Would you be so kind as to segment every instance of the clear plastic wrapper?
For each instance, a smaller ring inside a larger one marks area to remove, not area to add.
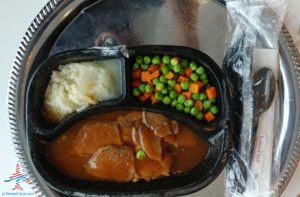
[[[271,179],[279,178],[280,166],[280,158],[273,156],[273,148],[278,144],[273,136],[279,124],[278,113],[278,90],[277,83],[279,67],[278,44],[278,39],[283,20],[285,4],[283,0],[227,0],[226,3],[228,13],[227,24],[226,51],[223,66],[223,68],[230,83],[233,97],[235,131],[233,135],[234,143],[232,155],[226,168],[226,187],[228,196],[275,196]],[[267,40],[262,40],[262,33]]]

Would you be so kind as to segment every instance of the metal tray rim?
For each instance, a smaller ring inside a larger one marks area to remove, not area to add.
[[[48,2],[41,10],[30,25],[25,34],[17,51],[15,59],[12,65],[12,68],[10,73],[9,82],[7,104],[8,102],[8,111],[10,130],[11,136],[16,154],[18,159],[27,175],[32,181],[32,189],[34,193],[38,196],[46,196],[39,183],[35,178],[31,169],[28,164],[20,137],[18,122],[18,120],[22,118],[18,116],[18,104],[16,100],[17,99],[19,82],[20,75],[22,75],[22,68],[24,65],[24,59],[28,56],[27,52],[30,50],[30,46],[34,40],[35,36],[37,36],[39,28],[44,24],[50,15],[55,14],[60,6],[68,5],[69,1],[59,0],[49,0]],[[287,167],[282,176],[278,181],[274,188],[275,192],[280,195],[286,187],[295,171],[300,158],[300,128],[299,126],[296,142],[293,148],[292,155],[288,163]],[[298,79],[298,86],[300,90],[300,55],[287,28],[283,25],[280,36],[285,43],[292,63],[294,68],[297,73]]]

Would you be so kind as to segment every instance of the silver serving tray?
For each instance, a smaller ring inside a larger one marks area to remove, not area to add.
[[[36,17],[26,32],[24,36],[16,56],[10,76],[8,102],[9,121],[14,145],[20,162],[32,181],[33,190],[37,196],[58,196],[48,186],[43,180],[37,172],[30,158],[28,144],[25,121],[24,120],[24,108],[25,88],[28,75],[33,66],[42,61],[41,57],[47,57],[50,53],[54,53],[76,48],[85,48],[93,46],[99,42],[99,29],[95,29],[90,35],[81,35],[71,34],[74,29],[79,28],[84,29],[84,22],[89,17],[94,17],[85,13],[93,3],[100,3],[103,1],[89,0],[50,0]],[[209,0],[201,0],[195,1],[192,9],[196,9],[198,20],[193,24],[185,24],[181,21],[176,21],[185,28],[173,28],[170,17],[171,14],[165,11],[170,5],[159,3],[162,0],[158,0],[158,9],[154,10],[146,6],[142,8],[143,10],[136,18],[128,17],[128,23],[118,24],[106,29],[111,31],[125,24],[125,28],[118,31],[127,31],[127,37],[133,32],[139,35],[139,41],[129,38],[124,41],[127,45],[144,44],[165,44],[182,45],[196,48],[208,54],[221,66],[224,53],[224,44],[226,29],[226,9],[215,1]],[[275,135],[276,139],[279,143],[274,148],[274,160],[280,159],[280,176],[273,178],[272,183],[275,193],[280,195],[288,184],[296,168],[300,157],[300,93],[299,89],[300,79],[300,56],[287,29],[283,26],[280,36],[279,42],[280,54],[279,92],[280,98],[280,117],[281,122],[278,131]],[[199,41],[194,43],[193,39],[180,40],[186,29],[190,25],[196,25],[198,29],[193,36]],[[259,37],[263,46],[270,47],[267,36],[262,32],[258,32]],[[219,188],[219,184],[223,184],[222,188],[224,189],[224,180],[221,178],[211,184]],[[157,18],[151,20],[148,15],[152,12],[157,12]],[[95,26],[102,27],[109,27],[107,20],[102,24],[95,24]],[[159,30],[151,35],[148,30],[150,26]],[[206,190],[209,194],[212,187],[210,186],[202,190],[199,194],[204,194]],[[130,24],[130,29],[126,25]],[[174,40],[172,36],[176,36]]]

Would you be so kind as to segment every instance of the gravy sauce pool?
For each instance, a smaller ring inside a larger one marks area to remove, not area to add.
[[[76,124],[56,139],[48,144],[47,148],[49,161],[61,172],[71,177],[87,180],[103,180],[123,182],[136,181],[142,179],[149,180],[191,170],[200,163],[208,151],[208,143],[202,139],[189,128],[177,122],[159,114],[148,112],[126,110],[128,111],[115,111],[101,114],[87,119]],[[144,158],[139,158],[135,155],[138,151],[142,151],[146,154]]]

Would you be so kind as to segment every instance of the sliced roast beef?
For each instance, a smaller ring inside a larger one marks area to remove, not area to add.
[[[189,130],[182,130],[177,133],[179,134],[173,135],[169,135],[164,138],[163,137],[164,141],[177,147],[180,146],[196,146],[197,144],[197,138],[196,134]]]
[[[123,143],[121,138],[120,133],[116,124],[98,121],[91,121],[84,124],[78,133],[73,143],[73,149],[74,153],[79,154],[77,155],[91,154],[95,153],[98,148],[109,145],[122,145],[122,142]]]
[[[140,123],[142,119],[142,113],[141,113],[137,111],[132,111],[132,112],[125,114],[127,115],[122,115],[118,117],[116,122],[117,122],[118,125],[123,126],[132,126],[132,125],[136,126],[136,123]]]
[[[177,121],[173,120],[172,119],[171,124],[172,131],[174,134],[178,134],[179,130],[179,125]]]
[[[171,131],[172,129],[169,122],[168,118],[160,114],[149,112],[143,111],[143,123],[152,130],[153,130],[156,135],[160,137],[164,137],[168,135],[171,135],[172,133]]]
[[[134,127],[133,126],[132,133],[132,139],[135,150],[142,149],[143,149],[141,142],[140,135],[139,131]]]
[[[124,143],[129,144],[129,145],[133,144],[132,134],[132,130],[135,129],[133,126],[122,126],[118,125],[118,126],[120,133],[122,139]]]
[[[94,177],[100,178],[106,180],[112,180],[116,181],[125,182],[132,180],[135,176],[135,170],[134,157],[133,152],[131,148],[127,146],[113,146],[109,146],[101,147],[95,152],[88,162],[85,168],[88,174]]]
[[[154,134],[152,130],[147,127],[143,125],[141,125],[138,130],[138,134],[140,135],[140,141],[142,148],[146,153],[149,158],[159,161],[161,161],[162,157],[162,151],[161,142],[161,138],[160,138]]]
[[[147,157],[145,159],[141,160],[136,160],[135,165],[136,163],[136,171],[139,178],[144,178],[142,179],[149,180],[154,179],[162,176],[166,176],[170,175],[170,170],[172,165],[174,161],[174,158],[170,155],[168,154],[163,158],[161,162],[154,160],[151,159]]]

